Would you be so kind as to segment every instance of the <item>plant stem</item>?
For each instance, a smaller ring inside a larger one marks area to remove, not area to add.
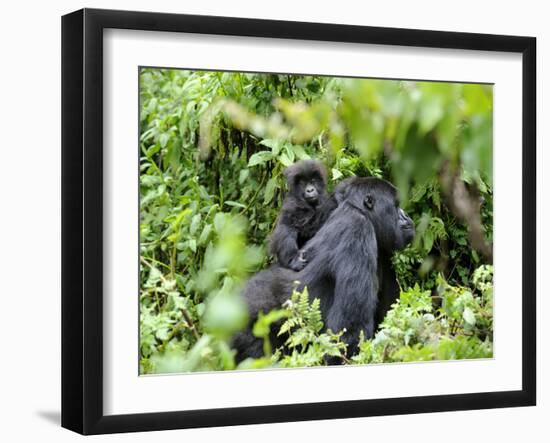
[[[152,263],[159,265],[169,270],[170,270],[170,266],[160,261],[150,257],[144,258],[146,257],[141,256],[140,258],[143,260],[148,260]]]
[[[263,175],[260,184],[257,189],[253,196],[250,200],[246,207],[241,210],[239,214],[240,215],[244,214],[250,208],[253,203],[255,203],[257,197],[259,193],[263,188],[264,183],[266,178],[265,175]]]
[[[293,93],[291,81],[290,75],[287,75],[288,86],[289,92],[291,97],[293,97]]]

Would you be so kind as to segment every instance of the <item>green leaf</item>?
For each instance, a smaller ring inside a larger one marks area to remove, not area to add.
[[[256,153],[251,156],[248,162],[248,167],[250,167],[264,164],[273,158],[273,155],[271,151],[261,151]]]
[[[169,333],[168,328],[164,327],[159,329],[158,329],[155,335],[159,340],[164,341],[168,339],[169,335]]]
[[[476,318],[474,313],[469,307],[465,307],[463,313],[463,318],[465,322],[471,326],[475,326],[476,322]]]
[[[335,181],[343,177],[343,174],[337,169],[333,168],[332,171],[332,180]]]
[[[444,115],[443,106],[441,102],[437,97],[431,97],[424,101],[420,109],[419,122],[419,127],[420,131],[424,134],[432,130],[439,121]]]
[[[165,148],[168,142],[169,138],[169,134],[165,133],[162,133],[159,137],[159,141],[161,148]]]
[[[273,156],[277,156],[280,151],[281,148],[283,143],[281,139],[265,139],[260,142],[260,144],[265,146],[271,148]]]
[[[198,244],[202,246],[203,245],[208,241],[210,234],[212,230],[212,225],[210,224],[206,224],[203,229],[199,238],[198,243]]]
[[[255,337],[264,338],[268,336],[270,332],[270,328],[271,324],[284,318],[288,317],[289,313],[285,310],[273,310],[264,316],[263,312],[260,312],[258,318],[253,327],[252,331]]]
[[[239,184],[241,185],[245,183],[249,176],[249,169],[242,169],[239,173]]]
[[[221,212],[218,212],[214,217],[214,226],[216,230],[217,233],[221,233],[226,221],[226,214]]]
[[[291,163],[293,163],[295,159],[295,154],[294,150],[293,145],[289,144],[286,144],[285,147],[286,154],[289,159]]]
[[[201,219],[201,215],[199,214],[197,214],[193,216],[189,230],[189,231],[191,235],[195,235],[195,234],[200,226]]]
[[[431,251],[434,241],[434,233],[429,230],[425,232],[424,237],[424,250],[427,252]]]
[[[310,159],[311,157],[305,150],[302,146],[298,145],[293,145],[293,147],[292,148],[295,154],[298,159],[303,160]]]
[[[286,167],[288,167],[292,165],[293,163],[287,155],[287,154],[283,152],[278,158],[279,162],[285,166]]]
[[[275,177],[271,177],[273,178],[269,179],[266,185],[264,193],[264,204],[267,204],[271,202],[273,198],[277,185],[277,181]]]
[[[232,207],[237,207],[245,209],[247,207],[243,204],[238,202],[227,200],[223,203],[225,204]]]
[[[228,338],[238,331],[246,326],[248,319],[248,310],[243,299],[237,295],[223,294],[218,294],[209,300],[207,304],[206,311],[204,315],[204,325],[207,331],[216,336],[222,338]]]

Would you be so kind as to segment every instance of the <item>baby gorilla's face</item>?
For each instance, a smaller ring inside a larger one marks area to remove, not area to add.
[[[300,161],[286,168],[284,172],[290,192],[297,201],[304,202],[313,207],[318,206],[325,197],[326,171],[322,163],[316,160],[300,160]]]
[[[310,205],[312,206],[316,206],[318,205],[324,190],[323,182],[321,178],[315,175],[308,177],[301,177],[298,181],[296,188],[298,195]]]
[[[308,179],[300,180],[299,187],[302,197],[306,202],[312,206],[316,206],[319,202],[320,195],[322,191],[321,189],[322,183],[318,177],[312,177]]]

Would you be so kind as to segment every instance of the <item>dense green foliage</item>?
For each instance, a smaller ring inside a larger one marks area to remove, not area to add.
[[[248,323],[246,309],[239,295],[246,278],[269,263],[265,247],[286,190],[282,170],[299,159],[319,158],[329,169],[329,190],[344,177],[355,175],[384,177],[398,186],[402,203],[415,222],[417,233],[414,244],[393,257],[403,293],[372,340],[361,340],[360,352],[347,363],[362,363],[492,357],[492,88],[486,85],[353,79],[301,76],[142,69],[140,76],[140,244],[141,250],[140,295],[140,373],[155,373],[235,369],[230,336]],[[345,346],[340,340],[341,331],[324,331],[317,300],[309,303],[306,291],[296,294],[280,309],[262,315],[254,326],[254,334],[265,338],[272,322],[282,321],[281,333],[288,337],[286,349],[273,349],[264,339],[264,358],[242,362],[240,368],[313,366],[324,364],[326,356],[344,355]]]

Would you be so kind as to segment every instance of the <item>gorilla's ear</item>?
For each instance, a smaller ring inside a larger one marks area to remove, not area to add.
[[[340,205],[345,199],[348,193],[349,187],[356,181],[356,177],[349,177],[340,182],[335,188],[334,191],[334,196],[336,200],[338,205]]]
[[[317,162],[316,167],[316,169],[318,173],[324,184],[326,184],[328,179],[328,173],[326,168],[321,162]]]
[[[300,170],[299,165],[298,167],[296,163],[292,165],[291,165],[283,170],[283,174],[286,180],[287,185],[291,191],[293,188],[294,190],[296,177],[300,172]]]
[[[283,174],[287,181],[293,174],[294,176],[294,168],[291,167],[294,165],[291,165],[283,170]]]

